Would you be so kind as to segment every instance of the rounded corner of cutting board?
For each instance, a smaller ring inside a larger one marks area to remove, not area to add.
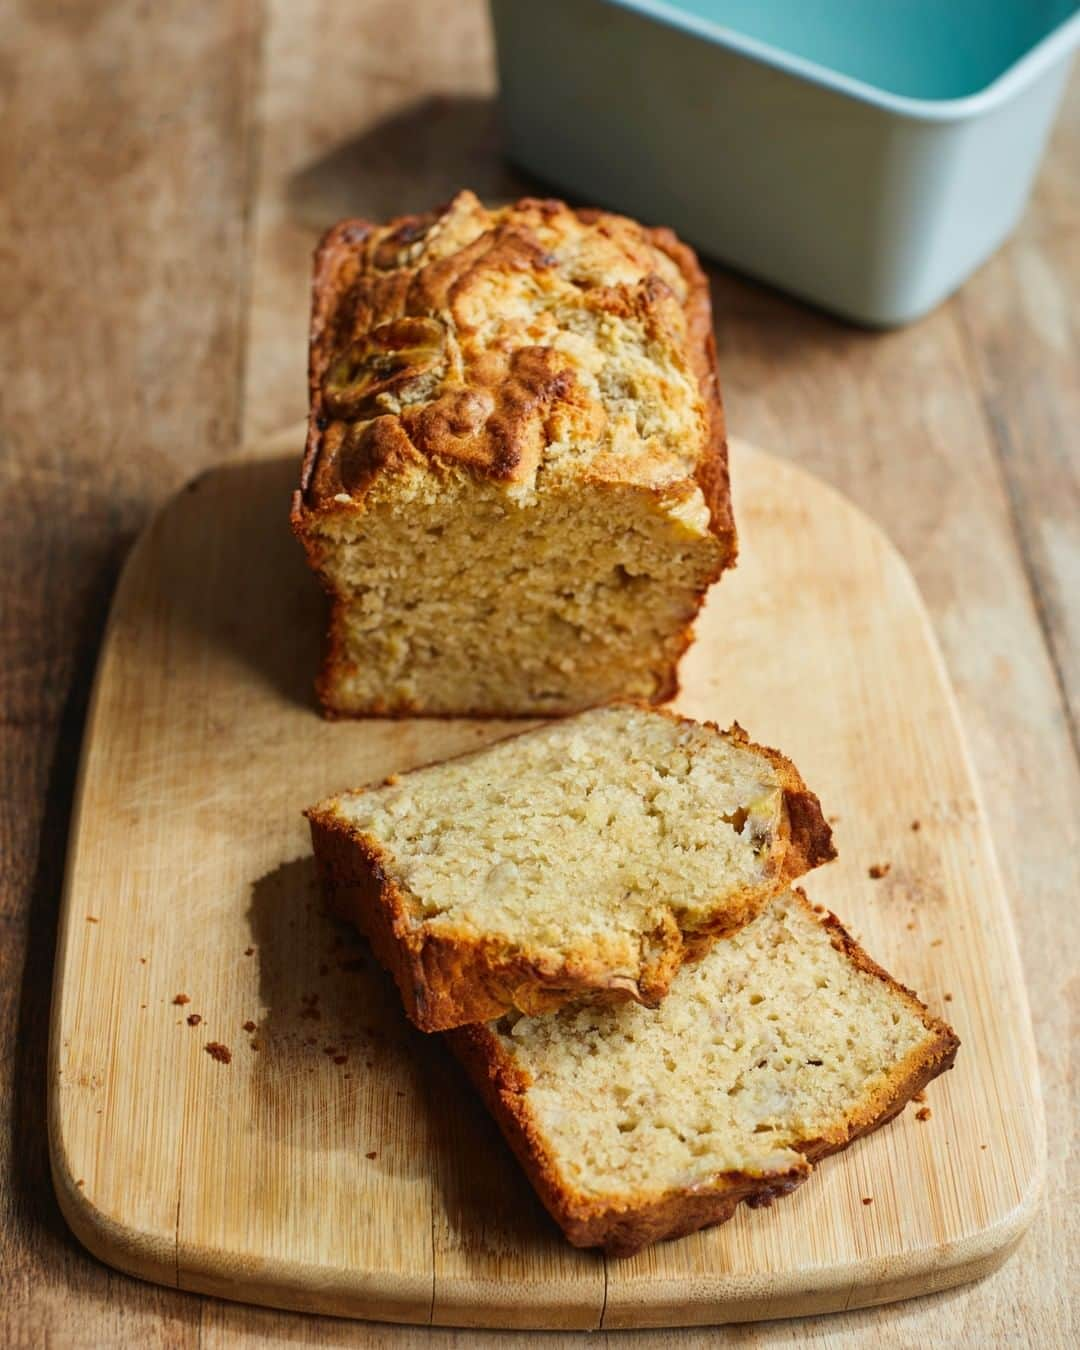
[[[856,523],[858,529],[905,576],[920,608],[924,609],[911,568],[903,554],[883,527],[840,489],[792,460],[765,450],[739,437],[731,437],[728,442],[737,518],[747,506],[737,496],[744,478],[755,490],[762,486],[766,475],[770,479],[769,496],[776,494],[778,479],[781,483],[781,495],[787,495],[793,500],[806,499],[818,510],[823,507]]]
[[[985,1006],[985,975],[964,977],[954,963],[949,978],[980,986],[967,1012],[975,1025],[999,1038],[1007,1022],[1014,1071],[1007,1074],[1008,1101],[980,1097],[1002,1129],[1001,1138],[1020,1141],[1016,1155],[991,1155],[995,1189],[982,1209],[982,1223],[948,1219],[938,1241],[907,1244],[898,1229],[851,1263],[838,1247],[833,1265],[806,1248],[809,1262],[786,1261],[788,1241],[799,1222],[789,1210],[784,1234],[770,1238],[750,1221],[735,1242],[750,1244],[765,1264],[732,1271],[715,1258],[727,1228],[655,1250],[639,1268],[606,1261],[604,1277],[584,1281],[575,1253],[532,1256],[515,1246],[508,1255],[521,1272],[510,1277],[480,1214],[478,1232],[455,1231],[442,1250],[432,1249],[432,1215],[426,1211],[415,1236],[416,1264],[399,1261],[394,1271],[376,1246],[363,1269],[343,1269],[336,1235],[326,1233],[326,1261],[314,1264],[300,1236],[254,1252],[246,1215],[247,1197],[236,1196],[241,1208],[200,1227],[194,1210],[181,1212],[176,1200],[177,1176],[163,1160],[115,1187],[102,1206],[95,1200],[92,1170],[81,1188],[77,1166],[112,1146],[110,1131],[129,1116],[133,1093],[147,1106],[134,1065],[124,1064],[122,1085],[103,1116],[79,1117],[74,1100],[51,1074],[49,1141],[54,1183],[63,1214],[80,1242],[96,1257],[120,1270],[157,1283],[243,1301],[337,1315],[443,1325],[568,1329],[600,1324],[605,1329],[747,1321],[871,1305],[955,1286],[990,1273],[1008,1257],[1037,1212],[1045,1179],[1045,1140],[1030,1030],[1011,922],[940,654],[908,564],[881,529],[841,493],[799,467],[736,440],[732,444],[733,473],[746,549],[743,567],[717,589],[719,602],[690,655],[686,711],[715,718],[728,701],[756,732],[817,763],[850,795],[858,785],[827,761],[813,717],[774,705],[773,684],[782,687],[775,662],[762,683],[732,681],[715,658],[717,640],[727,644],[732,619],[735,645],[765,641],[760,627],[771,597],[751,594],[760,579],[776,585],[775,596],[799,595],[794,627],[780,636],[798,665],[814,658],[797,645],[823,614],[845,643],[851,635],[839,623],[848,615],[850,569],[865,603],[876,586],[891,616],[898,616],[910,650],[925,669],[914,673],[914,689],[896,687],[906,717],[912,692],[920,709],[930,709],[932,726],[919,735],[938,734],[956,750],[949,772],[954,792],[974,794],[976,806],[958,818],[978,873],[948,903],[966,916],[992,920],[995,970],[1010,990],[1006,1010]],[[124,619],[106,634],[81,774],[101,786],[111,780],[99,750],[124,729],[116,718],[130,718],[130,686],[163,669],[171,623],[169,596],[179,557],[209,557],[211,577],[200,564],[198,592],[219,615],[246,595],[248,571],[228,565],[228,533],[213,524],[231,499],[237,473],[250,472],[273,502],[293,471],[282,460],[267,478],[268,453],[281,456],[301,435],[293,428],[245,454],[163,508],[130,556],[114,604],[114,616]],[[205,695],[224,698],[220,735],[243,738],[247,722],[276,728],[267,744],[303,742],[309,759],[313,739],[330,756],[321,773],[340,773],[346,752],[414,761],[459,749],[437,724],[366,727],[350,725],[345,736],[283,696],[248,659],[272,641],[261,629],[250,649],[216,651],[200,611],[196,625],[188,612],[183,640],[209,664],[188,664],[185,679],[210,681]],[[94,1026],[93,1019],[73,1015],[102,987],[100,962],[117,960],[99,940],[117,941],[118,925],[93,927],[98,947],[88,946],[80,923],[68,930],[71,894],[65,896],[57,969],[58,988],[53,1013],[54,1046],[76,1026]],[[91,875],[82,852],[112,860],[161,838],[151,821],[124,835],[123,846],[105,847],[111,829],[99,792],[82,794],[68,861],[68,891]],[[190,738],[179,748],[155,747],[155,790],[176,789],[192,771]],[[245,883],[291,865],[295,847],[271,858],[262,844],[245,855]],[[157,1226],[141,1225],[139,1186],[151,1187],[156,1175],[164,1197]],[[979,1079],[985,1078],[1001,1049],[971,1037],[962,1055],[980,1055]],[[899,973],[921,986],[927,954],[921,938]],[[818,1199],[838,1222],[853,1223],[861,1214],[846,1215],[839,1187]],[[124,919],[124,888],[114,886],[94,909]],[[920,782],[928,769],[915,763],[905,737],[888,742]],[[962,1109],[978,1086],[973,1080],[957,1092],[956,1130],[968,1129]],[[881,632],[857,637],[880,665],[883,652]],[[933,1167],[959,1166],[959,1160],[934,1147]],[[235,977],[222,968],[220,996],[233,998]],[[962,1185],[979,1186],[978,1167],[966,1160]],[[158,872],[175,864],[176,840],[155,864]],[[174,924],[165,937],[182,953],[185,934]],[[171,717],[158,724],[158,737],[177,739]],[[838,884],[843,911],[855,873]],[[767,540],[782,532],[785,546],[776,551]],[[249,729],[241,747],[247,756],[253,743]],[[224,541],[218,558],[207,541]],[[219,1146],[209,1139],[184,1148]],[[221,1242],[231,1223],[234,1241]],[[253,606],[253,623],[266,607]],[[251,838],[266,838],[262,824]],[[425,1264],[434,1250],[435,1270]],[[941,847],[952,847],[942,830]],[[199,1174],[185,1163],[184,1175]]]
[[[177,1285],[175,1233],[161,1233],[115,1217],[99,1207],[82,1177],[76,1177],[70,1163],[62,1114],[55,1109],[56,1085],[50,1087],[49,1161],[54,1191],[62,1216],[78,1242],[97,1260],[124,1273],[150,1282],[172,1287]]]

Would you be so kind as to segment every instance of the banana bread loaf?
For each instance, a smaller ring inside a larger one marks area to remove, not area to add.
[[[931,1079],[952,1066],[959,1043],[955,1033],[863,953],[832,915],[821,920],[798,891],[775,897],[761,915],[677,974],[667,999],[655,1010],[635,1004],[567,1008],[548,1018],[510,1014],[494,1024],[457,1029],[447,1037],[486,1101],[545,1204],[572,1243],[622,1254],[729,1219],[740,1202],[758,1207],[788,1193],[808,1177],[816,1161],[887,1122]]]
[[[655,709],[623,704],[597,709],[526,732],[462,757],[402,775],[396,782],[334,797],[309,811],[315,854],[330,906],[366,932],[379,959],[396,978],[408,1016],[426,1032],[493,1018],[512,1008],[536,1013],[581,998],[659,1001],[681,963],[751,918],[764,903],[811,867],[835,855],[818,801],[783,755],[751,744],[737,727],[726,733]]]
[[[533,198],[489,211],[468,191],[440,210],[378,226],[354,219],[330,229],[316,254],[310,354],[310,420],[300,488],[293,501],[292,524],[333,601],[329,635],[318,689],[329,714],[552,715],[622,697],[662,702],[676,692],[676,667],[707,588],[734,561],[736,550],[707,282],[692,253],[667,230],[647,229],[625,218]]]

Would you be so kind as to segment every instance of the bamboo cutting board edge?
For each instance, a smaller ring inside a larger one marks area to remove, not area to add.
[[[476,1280],[433,1270],[404,1281],[399,1272],[370,1270],[362,1277],[340,1270],[332,1279],[323,1266],[255,1258],[223,1263],[217,1250],[179,1242],[175,1227],[136,1224],[99,1206],[79,1184],[78,1167],[71,1162],[59,1084],[61,1053],[60,1007],[74,917],[71,889],[83,840],[85,774],[89,755],[100,733],[102,676],[114,634],[114,625],[152,552],[158,517],[139,539],[124,568],[108,623],[87,723],[59,934],[49,1071],[49,1136],[54,1179],[62,1210],[82,1244],[109,1264],[145,1279],[272,1306],[436,1324],[615,1328],[745,1320],[868,1305],[947,1287],[988,1274],[1009,1256],[1037,1209],[1045,1168],[1045,1143],[1030,1026],[1015,941],[990,839],[982,837],[1001,923],[997,938],[1004,943],[1014,982],[1010,995],[1024,1014],[1017,1031],[1019,1050],[1030,1066],[1032,1140],[1035,1145],[1016,1204],[984,1228],[946,1246],[907,1251],[900,1262],[894,1254],[876,1264],[859,1261],[816,1272],[813,1287],[806,1286],[805,1272],[770,1272],[764,1284],[759,1276],[724,1275],[725,1297],[718,1299],[716,1282],[684,1281],[676,1291],[657,1289],[649,1278],[636,1277],[637,1294],[613,1298],[611,1274],[621,1263],[605,1263],[603,1297],[598,1306],[571,1298],[564,1307],[558,1289],[533,1290],[526,1306],[513,1306],[514,1294],[504,1292],[501,1309],[476,1298]],[[857,516],[904,574],[925,631],[926,653],[936,669],[972,793],[979,799],[952,694],[935,639],[906,565],[880,531],[839,494],[793,465],[772,460],[778,471],[818,502]],[[764,459],[759,452],[736,446],[736,466]],[[293,448],[297,436],[291,431],[261,449]]]

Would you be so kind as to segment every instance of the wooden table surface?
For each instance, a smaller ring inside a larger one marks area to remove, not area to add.
[[[227,1304],[136,1282],[96,1264],[69,1236],[52,1195],[44,1136],[44,1065],[56,919],[79,742],[98,643],[117,571],[138,530],[170,490],[249,439],[303,415],[308,254],[321,226],[344,213],[382,216],[431,204],[464,183],[493,198],[531,186],[499,161],[490,42],[481,0],[99,0],[6,4],[0,34],[0,203],[3,527],[0,531],[0,1122],[0,1325],[10,1346],[503,1345],[508,1336],[352,1324]],[[1014,1259],[983,1283],[906,1304],[812,1320],[699,1332],[622,1333],[619,1344],[682,1347],[713,1339],[768,1345],[1070,1344],[1080,1226],[1070,1160],[1078,1103],[1067,1052],[1077,1010],[1076,952],[1080,800],[1080,77],[1074,79],[1028,213],[1015,238],[944,307],[901,333],[862,333],[716,269],[714,287],[721,369],[731,426],[743,437],[793,458],[843,489],[884,526],[914,568],[946,655],[1011,895],[1033,1008],[1048,1116],[1050,1175],[1045,1208]],[[529,1347],[564,1343],[560,1336],[530,1335]]]

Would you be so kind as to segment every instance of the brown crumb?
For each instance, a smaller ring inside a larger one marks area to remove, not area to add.
[[[884,863],[871,865],[868,870],[868,874],[871,879],[881,879],[888,875],[891,869],[891,863]]]
[[[96,924],[100,922],[99,918],[97,916],[89,915],[89,913],[86,917],[87,922]]]
[[[185,993],[179,993],[172,999],[173,1005],[182,1006],[191,1002],[190,997]]]
[[[838,824],[841,818],[839,815],[831,815],[826,818],[829,825],[833,825]]]
[[[383,779],[385,786],[396,786],[400,781],[400,775],[393,773]]]
[[[931,941],[930,945],[933,949],[942,945],[943,945],[943,938],[938,938]]]
[[[920,1122],[924,1122],[930,1119],[932,1115],[931,1109],[925,1106],[916,1112],[916,1120]]]
[[[366,1153],[366,1157],[370,1160],[374,1160],[377,1156],[377,1152],[371,1151]]]
[[[141,1004],[140,1006],[140,1010],[146,1010],[147,1006],[146,1004]]]
[[[142,964],[146,964],[148,958],[144,956],[139,958],[139,962]]]
[[[909,922],[906,926],[908,931],[914,931],[917,925],[913,922]]]
[[[407,1095],[404,1090],[396,1090],[396,1096],[403,1097]]]
[[[186,1019],[188,1025],[194,1027],[199,1025],[203,1019],[201,1015],[197,1013],[191,1013]]]
[[[205,1051],[215,1060],[226,1065],[231,1062],[231,1052],[228,1047],[221,1043],[217,1042],[209,1042],[204,1046]]]
[[[82,1177],[75,1182],[77,1187],[81,1188],[85,1186],[85,1181]]]
[[[256,1030],[256,1023],[249,1019],[242,1024],[243,1029],[250,1034]]]
[[[925,1091],[918,1091],[912,1096],[912,1101],[916,1103],[922,1103],[926,1101],[926,1095]]]
[[[259,1043],[252,1039],[249,1043],[250,1049],[254,1052],[258,1052],[260,1048]]]
[[[872,1197],[862,1197],[862,1205],[867,1206],[873,1203]]]
[[[346,1063],[348,1058],[346,1054],[339,1054],[333,1057],[333,1062],[338,1065],[342,1065]]]
[[[918,832],[921,828],[921,823],[919,819],[914,819],[911,823],[910,828],[912,832]]]
[[[943,996],[944,1002],[950,1002],[953,1000],[953,996],[951,992],[946,992]]]
[[[989,1146],[985,1143],[979,1145],[981,1151],[982,1150],[985,1151],[988,1147]]]
[[[248,946],[244,951],[243,956],[251,956],[254,952],[255,948],[252,946]]]

